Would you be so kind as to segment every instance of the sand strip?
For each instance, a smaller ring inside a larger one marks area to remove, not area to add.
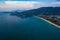
[[[36,16],[33,17],[35,17],[43,20],[59,28],[60,28],[60,26],[56,24],[52,23],[52,22],[40,17]]]

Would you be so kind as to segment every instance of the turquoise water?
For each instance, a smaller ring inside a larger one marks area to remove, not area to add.
[[[60,40],[60,29],[42,20],[34,17],[22,18],[15,16],[11,16],[10,13],[0,13],[0,40]]]

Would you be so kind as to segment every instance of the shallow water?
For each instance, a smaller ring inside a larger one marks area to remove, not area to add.
[[[10,15],[10,13],[0,13],[0,40],[60,40],[60,29],[59,29],[56,27],[40,19],[34,17],[22,18],[15,16]]]

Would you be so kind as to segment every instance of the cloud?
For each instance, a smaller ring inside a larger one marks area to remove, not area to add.
[[[54,6],[60,6],[60,2],[52,2],[51,4]]]
[[[0,11],[5,11],[18,10],[27,10],[34,9],[42,7],[46,7],[51,6],[53,7],[60,6],[60,2],[55,2],[47,3],[34,1],[6,1],[2,3],[0,3]]]
[[[26,1],[28,2],[24,1],[5,1],[5,2],[0,4],[0,9],[5,10],[5,9],[10,11],[11,10],[17,9],[24,10],[34,9],[34,6],[36,5],[33,5],[38,3],[39,2],[35,2],[31,1],[32,2]]]

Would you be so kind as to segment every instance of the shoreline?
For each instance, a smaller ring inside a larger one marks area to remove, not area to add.
[[[35,17],[43,20],[59,28],[60,28],[60,26],[51,22],[51,21],[45,19],[37,16],[33,16]]]

